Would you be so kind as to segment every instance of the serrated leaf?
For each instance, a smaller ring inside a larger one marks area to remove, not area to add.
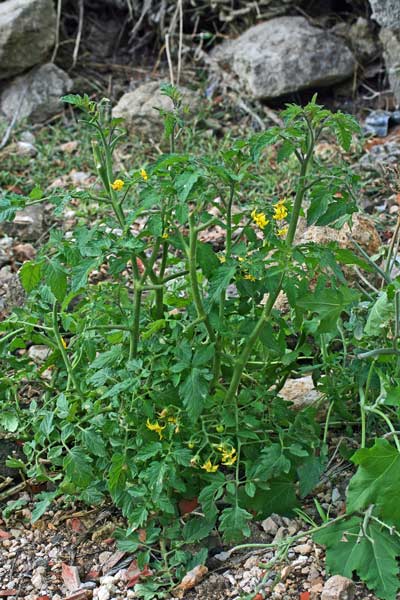
[[[228,542],[233,542],[249,535],[250,533],[249,521],[251,521],[253,517],[248,511],[238,506],[233,506],[223,510],[220,518],[219,529],[223,534],[224,539]]]
[[[80,447],[76,446],[69,450],[67,455],[64,460],[64,469],[69,480],[78,487],[86,487],[91,483],[94,478],[94,476],[91,464],[91,460],[88,456],[86,451]]]
[[[182,532],[183,537],[186,543],[193,543],[201,540],[208,536],[212,530],[214,526],[214,522],[210,522],[205,518],[196,516],[189,519],[185,525]]]
[[[210,303],[219,301],[221,292],[223,292],[227,288],[234,276],[236,269],[236,265],[222,265],[213,272],[215,273],[211,276],[209,284],[209,297],[208,299]]]
[[[348,488],[347,501],[348,512],[353,512],[367,509],[372,503],[376,506],[380,516],[389,523],[393,523],[400,528],[400,453],[387,439],[377,439],[373,447],[358,450],[351,459],[359,468],[351,480]]]
[[[363,527],[363,520],[359,517],[353,517],[348,520],[336,523],[314,534],[313,538],[319,544],[325,545],[327,549],[326,556],[327,566],[330,572],[352,578],[354,572],[383,600],[395,600],[400,581],[399,576],[399,569],[397,558],[400,554],[400,539],[396,533],[391,533],[373,520],[369,520],[367,525]]]
[[[193,367],[190,371],[186,378],[179,388],[179,392],[187,411],[190,419],[194,422],[197,420],[203,410],[204,402],[208,394],[209,385],[207,380],[204,376],[204,369]]]
[[[7,431],[12,433],[16,431],[18,429],[19,421],[18,417],[16,414],[9,411],[3,411],[0,416],[0,423],[2,428]]]
[[[29,293],[37,287],[41,280],[42,269],[41,264],[30,261],[26,261],[22,266],[19,271],[19,277],[24,288],[27,293]]]
[[[51,260],[44,266],[44,271],[45,279],[55,297],[61,302],[63,301],[66,295],[67,287],[67,277],[66,272],[62,266],[55,261]]]
[[[106,451],[105,444],[100,434],[93,429],[86,429],[81,432],[82,442],[93,455],[98,456],[106,456],[107,452]]]
[[[379,296],[370,310],[369,315],[364,330],[367,335],[377,336],[382,334],[382,330],[387,327],[390,320],[394,318],[394,302],[388,298],[387,292],[382,292]]]
[[[102,369],[105,367],[114,366],[122,357],[122,345],[116,345],[111,349],[99,354],[95,359],[90,365],[90,369]]]

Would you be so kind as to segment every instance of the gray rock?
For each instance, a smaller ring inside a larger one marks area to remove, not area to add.
[[[272,19],[250,28],[237,39],[224,43],[214,51],[212,55],[219,67],[235,76],[238,80],[239,86],[256,99],[271,98],[315,86],[326,86],[345,79],[353,73],[355,62],[353,55],[343,40],[329,31],[312,26],[304,17],[294,17],[286,16]]]
[[[9,78],[31,67],[44,61],[55,40],[56,26],[56,18],[53,0],[6,0],[0,3],[0,79]]]
[[[149,82],[141,85],[133,91],[127,93],[122,96],[112,112],[114,117],[120,117],[125,119],[124,126],[129,130],[140,136],[145,135],[159,134],[163,128],[163,119],[157,109],[168,110],[172,110],[172,101],[166,96],[161,94],[160,87],[163,82]],[[189,107],[190,112],[195,112],[200,100],[198,94],[184,87],[178,87],[183,97],[183,104]]]
[[[11,272],[9,267],[5,266],[0,269],[0,315],[3,316],[11,312],[14,307],[21,306],[24,304],[26,296],[17,274]]]
[[[40,204],[27,207],[16,214],[14,221],[10,222],[5,222],[0,224],[0,234],[4,232],[12,237],[16,238],[21,241],[35,241],[39,239],[43,232],[43,219],[44,207]]]
[[[22,156],[28,156],[32,157],[36,156],[37,152],[37,151],[36,147],[32,144],[28,142],[18,141],[16,144],[17,154],[21,155]]]
[[[28,353],[29,358],[30,358],[35,362],[40,363],[45,361],[51,353],[51,351],[47,346],[43,345],[34,345],[29,348]]]
[[[353,581],[345,577],[338,575],[336,575],[329,578],[326,582],[323,589],[321,596],[321,600],[353,600],[355,593],[355,586]]]
[[[371,28],[370,22],[366,19],[360,17],[349,27],[349,43],[357,59],[362,63],[366,63],[376,58],[379,56],[380,48],[378,37]]]
[[[380,38],[383,48],[383,53],[385,61],[386,69],[391,89],[393,91],[398,107],[400,104],[400,29],[395,30],[387,28],[383,28],[380,32]],[[399,4],[399,12],[400,10],[400,2]]]
[[[372,18],[378,22],[381,26],[395,29],[400,27],[400,4],[398,0],[369,0],[372,10]]]
[[[66,73],[52,63],[48,63],[30,71],[30,72],[15,79],[6,87],[1,96],[0,107],[3,114],[10,120],[14,117],[16,111],[18,111],[18,120],[28,118],[34,121],[41,121],[45,120],[61,110],[60,97],[72,89],[72,81]]]

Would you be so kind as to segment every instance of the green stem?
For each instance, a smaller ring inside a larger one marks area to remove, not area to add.
[[[219,315],[219,332],[216,340],[214,361],[213,368],[213,379],[212,387],[213,389],[220,376],[222,351],[223,351],[223,335],[222,333],[224,321],[226,296],[226,290],[224,289],[220,292]],[[232,208],[235,189],[233,184],[230,189],[229,199],[228,201],[226,213],[226,237],[225,260],[230,260],[232,249]]]
[[[400,452],[400,442],[395,429],[391,421],[387,415],[380,410],[376,408],[370,408],[365,409],[379,416],[385,421],[389,428],[393,436],[397,450]]]
[[[189,247],[188,252],[190,281],[193,299],[198,317],[203,321],[207,330],[210,339],[213,343],[215,340],[215,334],[211,325],[203,304],[197,278],[197,234],[195,224],[194,214],[190,212],[189,219],[190,232],[189,241]]]
[[[235,396],[241,380],[242,374],[252,350],[269,318],[274,305],[283,285],[285,273],[282,273],[278,284],[275,290],[269,294],[268,299],[263,309],[260,317],[257,323],[244,346],[234,368],[232,378],[227,392],[226,401],[231,402]],[[287,245],[291,247],[293,243],[303,200],[305,192],[305,178],[312,158],[314,145],[313,144],[313,138],[309,142],[308,152],[304,160],[301,165],[299,181],[292,214],[286,241]]]
[[[52,314],[53,322],[53,330],[55,338],[56,343],[59,350],[68,374],[68,376],[72,383],[77,393],[83,398],[83,396],[74,375],[72,366],[69,359],[67,352],[63,345],[61,336],[58,325],[58,321],[57,302],[55,301],[53,305],[53,310]]]
[[[140,319],[141,305],[142,289],[140,283],[136,281],[135,284],[133,304],[133,322],[132,326],[130,339],[129,360],[136,358],[137,354],[138,345],[140,328]]]

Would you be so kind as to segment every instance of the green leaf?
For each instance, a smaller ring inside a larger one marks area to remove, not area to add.
[[[9,432],[14,432],[18,429],[19,421],[18,417],[16,414],[9,411],[3,411],[0,415],[0,421],[1,427],[5,430]]]
[[[90,369],[103,369],[104,367],[115,366],[119,361],[122,357],[122,345],[116,345],[111,349],[99,354],[95,359],[90,365]]]
[[[41,421],[39,429],[47,438],[53,430],[54,428],[54,413],[49,411],[45,411],[43,414],[43,417]]]
[[[391,534],[389,530],[383,527],[373,520],[369,521],[367,525],[363,527],[363,520],[359,517],[352,517],[351,519],[337,522],[314,534],[313,539],[319,544],[325,545],[327,549],[326,556],[327,567],[331,573],[339,574],[352,579],[354,571],[382,600],[395,600],[397,591],[399,587],[399,569],[397,558],[400,554],[400,539],[396,533]]]
[[[209,279],[218,267],[219,267],[220,263],[214,250],[211,244],[208,243],[198,242],[197,249],[197,256],[199,264],[203,272]]]
[[[98,456],[106,456],[107,454],[104,441],[99,433],[98,433],[93,429],[86,429],[81,432],[82,442],[93,455]]]
[[[388,325],[390,320],[394,318],[394,305],[393,301],[389,300],[387,293],[383,291],[379,296],[370,310],[369,315],[364,330],[365,334],[375,336],[379,336]]]
[[[193,422],[197,421],[203,409],[205,398],[207,397],[209,388],[208,381],[204,376],[204,370],[194,367],[190,371],[183,383],[179,388],[179,393],[187,410],[189,417]]]
[[[348,309],[351,304],[359,298],[359,294],[354,290],[342,286],[337,289],[329,288],[325,288],[316,292],[307,294],[297,301],[295,306],[318,314],[321,320],[321,329],[323,326],[323,331],[335,330],[337,321],[341,314]]]
[[[372,503],[376,506],[380,516],[389,523],[393,523],[400,528],[400,454],[395,447],[391,445],[389,441],[384,439],[377,439],[373,447],[358,450],[352,457],[352,461],[359,466],[357,472],[350,481],[347,497],[347,507],[349,512],[367,509]]]
[[[212,530],[214,526],[214,522],[210,522],[205,517],[197,517],[190,518],[185,525],[182,532],[184,539],[186,543],[193,543],[201,540],[208,536]]]
[[[40,282],[41,278],[42,271],[41,264],[32,262],[33,261],[28,261],[24,263],[19,271],[19,276],[22,284],[26,292],[29,293],[37,287]]]
[[[325,463],[326,461],[317,456],[309,456],[297,467],[297,471],[299,479],[300,496],[303,498],[308,495],[319,482],[324,469]]]
[[[69,450],[67,455],[64,460],[64,469],[69,480],[78,487],[86,487],[91,483],[94,478],[94,476],[91,465],[91,459],[87,456],[87,452],[81,447],[76,446]]]
[[[34,187],[30,193],[29,196],[30,199],[36,200],[40,200],[43,196],[43,190],[39,187]]]
[[[45,279],[55,297],[61,302],[63,301],[66,295],[67,287],[67,277],[66,272],[62,266],[58,263],[52,260],[51,260],[44,266],[44,271]]]
[[[50,493],[49,495],[42,500],[36,503],[31,515],[31,522],[34,523],[41,518],[41,517],[47,510],[49,508],[55,497],[55,493]]]
[[[108,483],[111,494],[118,491],[123,490],[126,481],[127,475],[127,470],[126,459],[124,455],[115,453],[112,458],[112,464],[109,471],[108,478],[109,478]]]
[[[241,539],[246,536],[250,535],[249,521],[253,518],[249,512],[238,506],[233,506],[223,510],[220,518],[219,529],[223,534],[224,539],[228,542],[233,542]]]
[[[219,302],[221,292],[225,290],[228,286],[233,278],[236,270],[236,265],[225,264],[220,266],[214,272],[210,279],[209,286],[209,297],[208,299],[210,303],[215,302]]]
[[[184,172],[177,177],[175,181],[175,185],[177,190],[177,194],[180,201],[185,202],[188,198],[193,188],[201,176],[203,171],[197,170],[195,171],[188,171]]]

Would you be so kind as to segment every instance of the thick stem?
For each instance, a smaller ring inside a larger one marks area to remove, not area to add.
[[[142,290],[140,284],[136,280],[135,284],[133,304],[133,322],[132,326],[130,339],[129,360],[136,358],[137,354],[138,345],[140,328],[140,320],[141,304]]]
[[[265,324],[268,320],[274,305],[283,285],[285,273],[282,273],[278,284],[275,290],[269,294],[268,299],[264,307],[259,320],[248,338],[236,363],[233,372],[232,378],[228,389],[226,398],[227,402],[231,402],[236,394],[245,367],[249,357],[260,335]],[[314,145],[313,139],[310,139],[308,150],[306,157],[301,164],[300,175],[289,228],[286,240],[287,246],[292,246],[296,231],[301,208],[305,192],[305,178],[312,158]]]
[[[53,319],[53,329],[57,346],[62,358],[70,380],[71,381],[76,392],[82,397],[82,394],[75,377],[72,366],[65,348],[64,347],[58,325],[57,301],[55,301],[53,305],[53,311],[52,315]]]
[[[197,234],[193,212],[189,216],[190,233],[188,254],[189,262],[189,273],[193,299],[198,317],[203,321],[209,335],[210,341],[215,342],[215,333],[209,321],[209,319],[204,307],[198,283],[197,274]]]
[[[222,332],[224,321],[226,294],[226,289],[223,289],[220,294],[219,313],[219,332],[216,340],[214,361],[213,368],[213,380],[212,387],[215,386],[220,376],[221,364],[221,357],[223,349],[223,337]],[[232,248],[232,208],[235,188],[232,184],[230,191],[226,214],[226,236],[225,259],[226,260],[230,259]]]

